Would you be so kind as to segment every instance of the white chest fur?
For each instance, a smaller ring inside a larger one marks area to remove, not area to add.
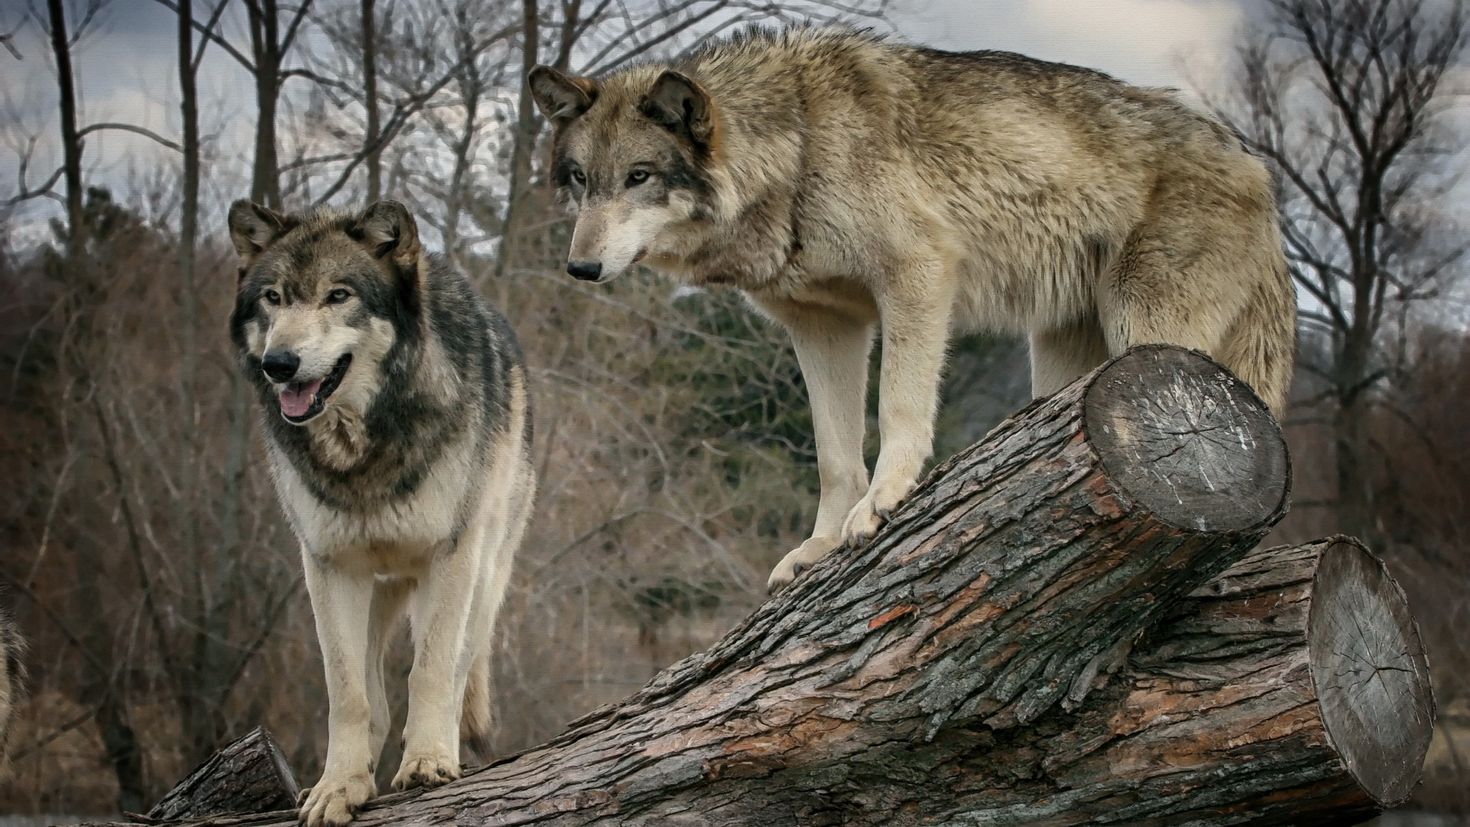
[[[306,553],[339,566],[384,575],[411,575],[452,539],[457,529],[463,526],[473,499],[470,495],[477,486],[485,469],[474,469],[473,435],[467,434],[445,449],[413,493],[373,511],[344,511],[325,504],[313,495],[300,473],[272,443],[269,450],[273,476],[280,501]]]

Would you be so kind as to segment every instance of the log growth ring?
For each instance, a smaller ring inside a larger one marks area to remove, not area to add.
[[[1356,543],[1341,539],[1324,552],[1315,577],[1308,619],[1310,668],[1324,725],[1330,741],[1365,792],[1384,808],[1399,805],[1409,798],[1419,778],[1433,732],[1434,708],[1426,655],[1403,591],[1386,570],[1383,563]]]
[[[1290,465],[1284,437],[1268,409],[1249,386],[1205,354],[1162,344],[1134,347],[1104,367],[1088,389],[1084,404],[1084,429],[1109,477],[1136,503],[1170,525],[1195,531],[1242,532],[1265,526],[1286,509],[1290,487]]]

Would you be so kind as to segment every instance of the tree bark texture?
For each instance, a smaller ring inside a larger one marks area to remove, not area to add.
[[[1336,536],[1299,546],[1256,550],[1170,610],[1136,647],[1126,666],[1072,714],[1049,715],[1030,727],[997,733],[973,724],[948,730],[928,744],[912,744],[869,755],[845,768],[838,784],[851,792],[842,809],[792,822],[863,825],[888,823],[1018,825],[1337,825],[1359,823],[1405,801],[1417,780],[1434,726],[1427,663],[1403,593],[1379,561],[1356,540]]]
[[[689,824],[775,825],[1191,823],[1344,820],[1401,800],[1417,775],[1432,717],[1422,654],[1400,590],[1362,547],[1343,540],[1245,555],[1285,510],[1290,476],[1281,432],[1251,390],[1201,353],[1152,346],[1133,349],[1051,398],[1038,401],[929,475],[871,544],[827,557],[708,650],[673,665],[633,697],[587,716],[544,745],[501,760],[448,787],[379,798],[359,815],[359,824]],[[290,823],[287,813],[251,818],[248,823]]]

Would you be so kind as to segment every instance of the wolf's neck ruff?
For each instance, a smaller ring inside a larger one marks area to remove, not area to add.
[[[329,411],[317,421],[308,426],[310,437],[309,455],[314,462],[327,469],[338,472],[344,472],[363,462],[371,442],[364,418],[352,410],[340,408]]]
[[[304,426],[294,426],[278,417],[266,416],[271,435],[316,498],[329,507],[346,510],[368,510],[415,494],[423,480],[427,469],[440,459],[448,446],[479,425],[473,418],[455,415],[456,406],[447,405],[403,381],[404,371],[419,374],[423,371],[421,349],[399,342],[405,352],[390,355],[384,366],[397,366],[384,372],[399,377],[398,381],[380,377],[382,383],[365,411],[349,405],[333,405]],[[468,397],[455,400],[460,408],[475,408],[475,399]]]

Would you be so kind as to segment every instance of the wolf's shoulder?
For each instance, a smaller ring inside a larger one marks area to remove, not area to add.
[[[443,332],[451,332],[463,335],[481,331],[489,332],[498,340],[501,333],[509,333],[510,326],[505,314],[485,297],[466,272],[454,264],[444,254],[436,253],[428,256],[430,294],[430,311],[436,328]]]

